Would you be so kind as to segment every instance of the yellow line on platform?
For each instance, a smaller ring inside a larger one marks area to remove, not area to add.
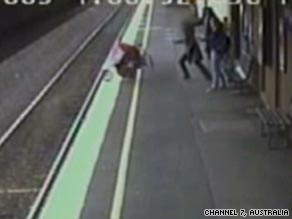
[[[126,183],[127,179],[127,175],[129,164],[129,160],[131,149],[134,132],[135,120],[137,112],[138,101],[142,75],[142,70],[138,70],[136,76],[134,89],[131,102],[128,118],[125,135],[124,137],[118,173],[115,190],[110,217],[110,219],[120,219],[122,211],[125,193]],[[153,0],[148,0],[140,3],[138,10],[136,15],[140,18],[136,20],[136,26],[133,30],[135,29],[136,35],[131,34],[133,42],[136,37],[138,32],[136,31],[139,27],[139,25],[142,20],[143,13],[146,9],[147,4],[149,4],[150,8],[148,12],[147,18],[147,22],[144,34],[142,45],[142,49],[145,51],[148,45],[153,8]]]

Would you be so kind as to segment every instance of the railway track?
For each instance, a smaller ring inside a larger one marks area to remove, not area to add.
[[[7,130],[0,138],[0,150],[5,144],[5,143],[13,134],[21,124],[30,114],[35,108],[42,100],[44,97],[52,88],[59,80],[66,71],[68,68],[88,45],[105,27],[114,17],[120,9],[121,6],[119,6],[110,14],[104,20],[97,28],[93,30],[93,31],[77,49],[60,68],[53,77],[39,93],[27,107],[16,119]]]
[[[74,134],[74,130],[82,120],[85,113],[92,94],[97,88],[102,75],[97,75],[111,45],[122,27],[125,20],[133,10],[133,7],[123,6],[119,6],[112,11],[92,32],[86,39],[60,68],[29,105],[19,116],[0,139],[0,170],[1,174],[0,185],[0,219],[10,218],[25,218],[32,219],[36,217],[39,209],[54,177],[56,172],[65,156],[70,144],[70,139]],[[34,203],[28,216],[28,211],[33,202]],[[73,125],[73,129],[69,128]]]

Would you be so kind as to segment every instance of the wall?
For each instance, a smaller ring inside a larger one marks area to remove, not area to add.
[[[289,61],[288,61],[287,72],[286,74],[282,74],[281,81],[281,90],[282,94],[281,99],[281,108],[283,108],[283,109],[291,112],[292,114],[292,107],[291,103],[292,95],[292,65],[291,61]],[[291,60],[292,54],[292,32],[290,32],[288,36],[288,47],[287,45],[288,51],[288,59],[290,56],[290,59],[289,60]]]

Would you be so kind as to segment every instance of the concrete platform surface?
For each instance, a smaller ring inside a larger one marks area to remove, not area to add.
[[[142,77],[135,124],[134,135],[132,140],[125,194],[122,205],[122,219],[197,219],[204,218],[204,208],[231,208],[248,210],[252,208],[275,208],[292,210],[292,151],[287,149],[273,151],[268,149],[266,140],[260,137],[257,119],[253,111],[258,106],[259,101],[256,95],[240,95],[230,90],[222,90],[212,93],[205,93],[209,84],[194,66],[191,80],[184,81],[177,62],[184,46],[175,46],[171,41],[180,35],[179,22],[188,10],[184,8],[162,7],[158,1],[155,6],[148,51],[153,57],[155,64],[154,69],[145,68]],[[130,97],[134,88],[133,81],[123,81],[117,102],[98,163],[95,170],[83,210],[82,219],[99,218],[109,218],[119,165],[119,161],[127,122],[127,117],[130,106]]]

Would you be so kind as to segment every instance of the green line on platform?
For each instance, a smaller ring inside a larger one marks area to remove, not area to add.
[[[72,146],[72,148],[63,167],[62,168],[50,194],[45,206],[41,214],[41,219],[78,219],[81,212],[95,164],[99,156],[100,151],[107,128],[116,100],[119,90],[120,81],[119,77],[114,77],[110,83],[103,83],[101,86],[99,91],[94,99],[86,118]]]
[[[121,82],[121,78],[115,73],[110,82],[102,82],[93,100],[89,110],[69,153],[66,160],[63,165],[50,193],[40,214],[40,219],[79,219],[94,169],[99,157],[100,151],[102,147],[111,117],[119,92]],[[141,21],[144,8],[139,5],[124,35],[123,40],[125,42],[134,44],[134,42],[139,30],[139,24]]]

